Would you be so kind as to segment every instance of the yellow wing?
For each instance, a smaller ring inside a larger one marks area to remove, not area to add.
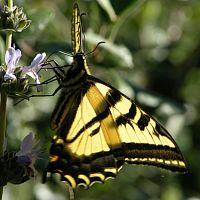
[[[125,163],[151,165],[171,170],[172,171],[186,172],[186,168],[184,160],[178,147],[173,139],[167,131],[156,121],[141,109],[131,100],[117,90],[100,80],[88,75],[85,84],[85,88],[80,89],[72,95],[62,96],[62,101],[58,103],[63,111],[56,109],[52,119],[52,128],[57,129],[57,136],[54,137],[53,144],[51,148],[51,159],[47,170],[52,173],[60,173],[62,181],[67,181],[73,189],[79,185],[89,186],[96,182],[103,182],[111,177],[115,177],[118,172]],[[65,100],[68,102],[65,105]]]

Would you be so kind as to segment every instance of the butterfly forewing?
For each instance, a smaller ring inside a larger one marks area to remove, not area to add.
[[[50,150],[51,158],[47,170],[48,172],[61,174],[61,181],[67,181],[72,188],[76,188],[79,185],[89,186],[96,182],[103,182],[109,178],[115,177],[118,172],[125,163],[134,164],[152,165],[174,171],[185,172],[187,171],[183,157],[178,147],[173,139],[167,131],[152,117],[147,114],[130,99],[116,89],[100,80],[88,74],[87,65],[82,49],[81,37],[82,37],[79,9],[76,3],[73,10],[72,29],[73,61],[72,66],[65,75],[65,79],[60,84],[62,89],[61,94],[51,118],[51,128],[56,131],[56,135],[53,139],[53,143]]]

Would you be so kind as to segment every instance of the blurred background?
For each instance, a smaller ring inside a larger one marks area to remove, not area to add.
[[[83,200],[107,200],[111,199],[120,200],[186,200],[200,200],[200,194],[200,24],[200,0],[194,0],[128,0],[124,1],[110,0],[77,0],[81,12],[87,14],[81,17],[85,36],[85,50],[88,62],[93,75],[109,83],[136,101],[144,110],[152,115],[167,128],[179,146],[187,162],[189,173],[185,174],[172,173],[155,167],[125,165],[115,180],[109,180],[104,184],[95,184],[88,190],[81,188],[76,189],[76,199]],[[8,106],[8,120],[7,137],[9,150],[19,151],[20,142],[29,132],[33,132],[42,145],[42,155],[36,166],[39,174],[36,178],[20,185],[7,184],[4,188],[4,200],[18,199],[23,200],[61,200],[68,199],[68,187],[56,179],[49,179],[46,184],[41,184],[41,173],[44,168],[48,158],[48,152],[53,134],[49,127],[51,113],[59,94],[53,97],[32,98],[28,101],[24,101],[14,106],[15,99],[9,99]],[[19,65],[29,65],[36,54],[46,52],[48,55],[55,51],[62,51],[71,54],[71,16],[74,1],[66,0],[51,1],[47,0],[15,0],[14,4],[24,8],[28,18],[32,20],[30,27],[21,33],[14,33],[13,42],[22,52],[22,58]],[[72,57],[58,53],[51,57],[60,65],[70,63]],[[1,63],[4,63],[5,42],[5,34],[0,32],[0,55]],[[58,85],[54,82],[45,86],[42,94],[52,94]],[[45,80],[54,74],[49,71],[41,74],[41,79]],[[100,45],[93,51],[97,44],[102,41],[106,43]],[[37,94],[36,88],[32,89],[32,94]]]

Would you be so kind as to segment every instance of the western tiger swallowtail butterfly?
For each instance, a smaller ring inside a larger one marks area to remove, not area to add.
[[[167,130],[160,125],[156,120],[145,112],[130,99],[119,91],[108,84],[90,75],[83,49],[81,18],[78,5],[74,3],[72,19],[72,27],[71,31],[72,37],[72,49],[73,63],[66,73],[60,72],[60,85],[61,93],[51,119],[51,128],[56,132],[50,150],[51,157],[46,170],[47,172],[60,174],[62,181],[66,181],[73,189],[79,185],[90,186],[95,182],[103,182],[109,178],[115,177],[125,163],[134,164],[150,165],[178,172],[186,172],[187,170],[184,159],[176,143]]]

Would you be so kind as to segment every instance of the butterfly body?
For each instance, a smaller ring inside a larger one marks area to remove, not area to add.
[[[187,171],[183,157],[179,149],[171,135],[152,117],[145,112],[132,100],[108,84],[90,75],[84,54],[82,48],[82,33],[80,16],[77,4],[75,4],[72,17],[72,30],[73,62],[71,66],[60,81],[61,93],[51,119],[51,127],[56,133],[53,139],[50,151],[51,158],[47,168],[48,172],[61,174],[61,181],[67,181],[72,188],[76,188],[79,185],[90,186],[95,182],[103,182],[110,178],[114,178],[125,163],[136,164],[151,165],[167,169],[172,171],[185,172]]]
[[[66,116],[69,118],[72,116],[72,113],[76,113],[76,111],[81,101],[82,97],[87,90],[88,85],[87,80],[87,78],[89,75],[85,66],[86,66],[86,61],[83,54],[81,53],[78,54],[74,56],[74,60],[72,66],[68,69],[60,80],[61,94],[57,103],[56,110],[55,108],[52,117],[51,122],[51,126],[52,130],[55,130],[60,129]],[[63,113],[62,110],[66,110]],[[60,114],[62,114],[62,118],[61,116]]]

